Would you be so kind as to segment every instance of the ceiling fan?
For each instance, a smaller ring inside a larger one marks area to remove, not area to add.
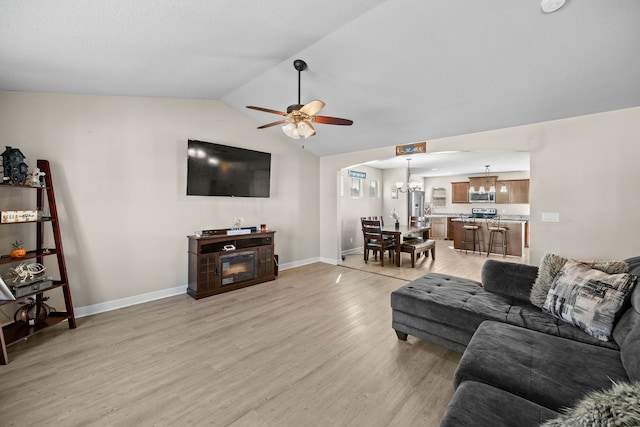
[[[288,136],[294,139],[307,138],[312,136],[316,133],[312,123],[339,125],[352,125],[353,121],[347,119],[325,116],[320,116],[316,115],[326,104],[319,100],[314,100],[304,105],[300,104],[300,80],[301,72],[307,68],[306,62],[300,59],[296,59],[293,63],[294,67],[298,72],[298,103],[288,106],[286,113],[280,111],[254,106],[247,106],[246,108],[285,116],[287,118],[257,127],[261,129],[283,124],[282,130]]]

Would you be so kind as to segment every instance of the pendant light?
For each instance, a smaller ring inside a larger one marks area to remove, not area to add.
[[[411,192],[420,191],[421,189],[420,183],[416,182],[411,182],[411,178],[410,163],[411,159],[409,157],[407,160],[407,174],[406,183],[400,182],[396,183],[396,187],[397,191],[403,192]]]

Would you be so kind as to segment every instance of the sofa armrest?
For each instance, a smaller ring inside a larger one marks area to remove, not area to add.
[[[486,291],[508,296],[528,303],[531,288],[537,277],[538,273],[538,267],[529,265],[495,260],[487,260],[482,267],[481,278],[482,285]]]

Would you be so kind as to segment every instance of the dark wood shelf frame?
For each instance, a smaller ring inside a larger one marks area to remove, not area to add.
[[[44,178],[45,187],[32,187],[24,185],[0,185],[0,187],[14,190],[36,190],[37,209],[42,209],[46,200],[51,216],[35,221],[0,224],[1,226],[20,224],[36,224],[36,250],[28,251],[26,256],[21,258],[12,258],[8,255],[0,256],[0,265],[4,264],[17,263],[32,259],[39,263],[43,263],[45,257],[56,256],[58,265],[59,277],[50,288],[19,297],[18,301],[30,297],[35,297],[36,301],[42,302],[44,298],[44,293],[57,289],[62,289],[65,305],[65,311],[52,312],[44,321],[31,326],[22,325],[16,322],[1,326],[0,341],[0,364],[8,364],[7,347],[38,332],[67,320],[69,329],[76,329],[76,323],[63,250],[57,210],[50,166],[47,160],[37,160],[37,167],[45,173]],[[44,247],[45,225],[50,225],[53,236],[54,248]],[[12,300],[0,300],[0,306],[15,302]]]

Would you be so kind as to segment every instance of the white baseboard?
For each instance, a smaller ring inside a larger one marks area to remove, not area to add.
[[[139,304],[186,293],[187,285],[156,291],[106,302],[80,307],[74,308],[75,317],[78,318],[91,315]]]
[[[288,269],[302,266],[318,262],[322,262],[320,258],[307,258],[309,259],[301,260],[297,261],[283,264],[279,264],[279,271],[287,270]]]
[[[133,296],[91,305],[87,306],[79,307],[74,308],[75,317],[79,318],[135,305],[173,296],[185,294],[187,289],[186,285],[176,287]],[[289,263],[279,264],[279,271],[283,271],[288,269],[302,266],[318,262],[322,262],[337,265],[337,261],[320,258],[309,258],[309,259],[297,261]]]

